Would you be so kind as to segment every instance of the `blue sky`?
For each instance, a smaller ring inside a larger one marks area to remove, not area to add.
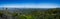
[[[58,6],[60,3],[59,4],[60,1],[58,0],[0,0],[0,7],[4,7],[11,8],[53,8],[60,7],[60,6]]]

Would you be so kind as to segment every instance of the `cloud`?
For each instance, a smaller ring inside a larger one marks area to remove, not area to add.
[[[4,7],[7,8],[54,8],[58,7],[57,4],[49,3],[42,3],[38,4],[8,4],[6,5],[5,3]]]

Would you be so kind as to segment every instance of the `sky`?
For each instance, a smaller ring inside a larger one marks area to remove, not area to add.
[[[7,8],[60,8],[60,5],[59,7],[60,3],[59,4],[60,1],[58,0],[0,0],[0,8],[4,8],[2,7]]]

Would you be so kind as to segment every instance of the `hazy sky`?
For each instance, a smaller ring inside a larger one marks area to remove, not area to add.
[[[59,4],[60,1],[58,0],[0,0],[0,7],[3,8],[1,7],[13,8],[54,8],[59,7],[60,2]]]

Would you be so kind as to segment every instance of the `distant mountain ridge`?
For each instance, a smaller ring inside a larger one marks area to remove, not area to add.
[[[53,8],[8,8],[8,10],[21,10],[32,9],[38,9],[43,10],[41,9],[45,10],[50,9],[55,9]],[[0,8],[0,10],[3,10],[7,8],[5,8]]]

